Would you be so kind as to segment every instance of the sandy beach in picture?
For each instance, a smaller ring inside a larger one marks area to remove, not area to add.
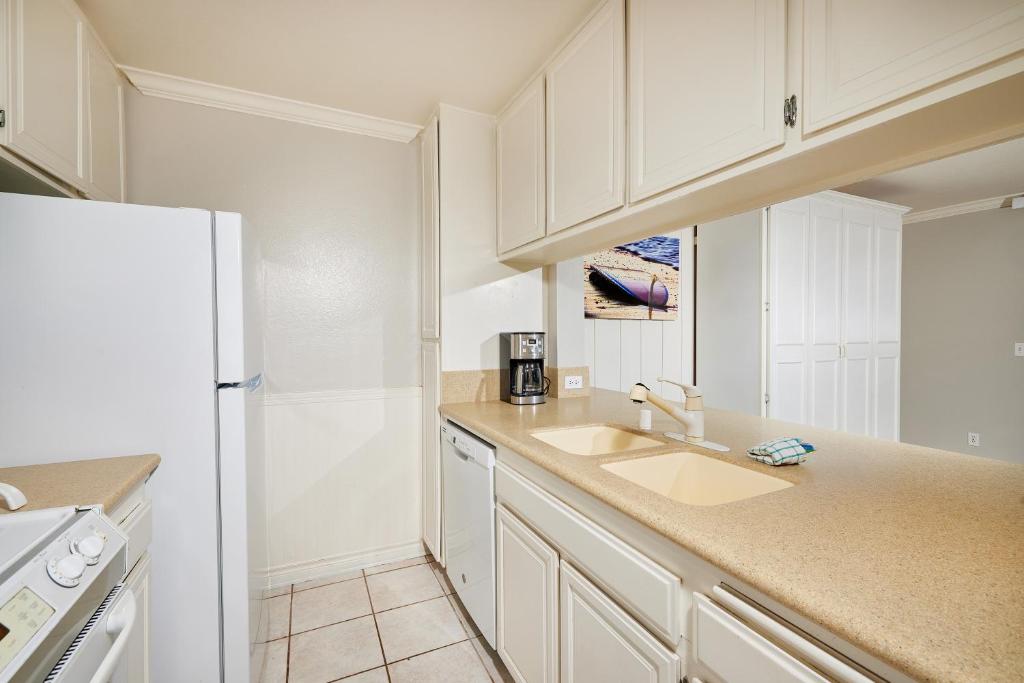
[[[618,246],[584,258],[582,278],[584,278],[584,310],[586,318],[603,318],[649,320],[675,320],[678,314],[679,278],[679,271],[671,266],[645,259]],[[590,278],[591,265],[637,270],[655,274],[659,280],[667,286],[669,294],[668,302],[665,308],[654,308],[649,312],[648,305],[641,303],[628,303],[612,297],[594,285]]]

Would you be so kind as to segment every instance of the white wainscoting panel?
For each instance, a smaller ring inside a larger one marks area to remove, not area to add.
[[[656,392],[671,400],[682,401],[682,391],[671,384],[656,382],[659,376],[687,383],[693,382],[694,314],[693,305],[693,229],[687,228],[676,233],[680,236],[680,301],[679,314],[675,321],[620,320],[584,319],[584,351],[593,386],[613,390],[626,391],[637,382],[642,382]]]
[[[268,395],[266,401],[270,565],[271,585],[280,585],[392,560],[411,557],[422,553],[420,507],[421,387]]]

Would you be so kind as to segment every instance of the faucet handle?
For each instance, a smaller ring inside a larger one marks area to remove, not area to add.
[[[689,385],[678,382],[662,377],[657,377],[658,382],[663,382],[680,387],[683,391],[686,397],[693,398],[702,396],[700,389],[695,385]]]

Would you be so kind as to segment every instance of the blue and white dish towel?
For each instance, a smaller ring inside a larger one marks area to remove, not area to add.
[[[790,437],[771,440],[760,444],[748,450],[749,456],[758,461],[772,466],[789,465],[795,465],[806,460],[807,454],[812,452],[816,449],[812,444],[803,442],[797,437]]]

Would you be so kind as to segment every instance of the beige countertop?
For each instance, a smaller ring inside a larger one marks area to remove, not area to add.
[[[153,454],[140,455],[4,468],[0,468],[0,482],[12,484],[25,494],[28,503],[18,511],[24,511],[71,505],[91,505],[100,504],[108,511],[130,492],[138,483],[144,480],[156,469],[160,462],[160,456]],[[10,513],[0,502],[0,514]]]
[[[537,429],[603,423],[637,426],[639,408],[618,392],[597,390],[588,398],[552,399],[542,406],[514,406],[496,401],[442,405],[441,412],[488,440],[503,445],[696,554],[861,649],[921,681],[1024,681],[1024,466],[905,444],[884,441],[711,409],[706,412],[705,438],[731,446],[730,453],[698,452],[790,481],[795,486],[759,497],[711,507],[688,506],[651,492],[599,468],[599,464],[688,448],[678,442],[617,456],[589,457],[564,453],[530,436]],[[803,465],[773,468],[750,460],[745,449],[766,439],[799,435],[819,449]],[[667,416],[654,409],[654,436],[677,427]]]

